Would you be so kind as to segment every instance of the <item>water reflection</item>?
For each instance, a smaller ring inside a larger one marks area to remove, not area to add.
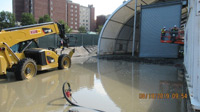
[[[168,66],[150,65],[134,63],[122,61],[114,61],[98,60],[98,63],[93,59],[85,62],[81,64],[73,64],[72,68],[68,70],[55,70],[43,72],[38,75],[34,78],[30,80],[22,81],[16,81],[12,73],[7,74],[8,78],[0,78],[0,112],[44,112],[49,111],[56,112],[66,112],[69,110],[74,110],[80,112],[91,112],[93,111],[83,108],[73,107],[69,106],[63,98],[62,91],[62,84],[66,81],[70,82],[73,92],[73,96],[77,101],[81,105],[92,108],[103,110],[109,112],[131,112],[135,111],[142,112],[184,112],[184,100],[180,99],[162,99],[157,100],[153,99],[139,99],[139,93],[173,93],[177,92],[182,93],[183,89],[182,82],[178,81],[178,78],[176,68]]]
[[[174,66],[170,66],[150,65],[127,62],[123,61],[114,62],[103,60],[98,61],[98,66],[99,70],[98,71],[100,75],[101,73],[101,79],[103,86],[105,90],[109,96],[117,105],[122,110],[126,112],[130,112],[134,111],[143,112],[183,112],[185,111],[184,104],[184,100],[180,99],[174,99],[170,98],[162,99],[139,99],[139,94],[143,93],[147,94],[152,93],[167,93],[171,94],[176,93],[184,93],[183,83],[178,81],[177,70]]]

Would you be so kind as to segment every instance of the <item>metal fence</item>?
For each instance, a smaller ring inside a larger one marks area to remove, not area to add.
[[[87,34],[66,34],[67,37],[69,37],[69,45],[70,47],[83,46],[94,45],[98,45],[98,41],[99,35]],[[42,48],[46,48],[51,47],[56,48],[60,46],[60,42],[61,38],[59,38],[59,36],[54,34],[52,35],[45,36],[43,37],[38,39],[39,46]]]
[[[99,35],[87,34],[67,34],[68,38],[69,36],[70,43],[69,41],[69,46],[81,46],[94,45],[98,45],[98,41]]]

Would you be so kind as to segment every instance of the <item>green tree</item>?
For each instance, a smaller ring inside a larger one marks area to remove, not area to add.
[[[12,27],[16,26],[15,25],[15,19],[14,15],[10,12],[6,11],[1,11],[0,14],[0,29]]]
[[[44,15],[44,16],[39,18],[38,23],[40,23],[51,22],[52,21],[49,15]]]
[[[37,23],[36,22],[32,14],[28,13],[23,13],[22,16],[21,21],[21,25],[29,25]]]
[[[44,18],[43,17],[39,17],[38,23],[44,23]]]
[[[71,33],[72,29],[69,27],[67,23],[66,24],[63,20],[59,20],[61,21],[58,21],[58,23],[66,25],[65,26],[65,32],[67,33]]]
[[[87,32],[84,26],[80,26],[82,27],[79,27],[78,31],[80,32],[78,33],[86,33]]]
[[[103,27],[102,25],[99,25],[97,31],[99,35]]]

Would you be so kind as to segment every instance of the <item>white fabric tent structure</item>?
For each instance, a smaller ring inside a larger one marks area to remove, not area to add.
[[[98,54],[101,55],[105,54],[122,53],[130,53],[132,52],[132,48],[133,42],[132,43],[133,33],[134,14],[135,12],[135,0],[129,0],[125,2],[122,5],[114,11],[112,15],[108,18],[101,31],[98,46]],[[145,5],[153,3],[159,0],[138,0],[137,6],[138,5]],[[134,47],[137,48],[137,46]],[[137,33],[137,30],[136,31]],[[136,40],[137,42],[137,39]]]
[[[176,0],[136,0],[138,1],[137,4],[138,8],[137,9],[137,17],[136,30],[136,34],[135,41],[133,42],[133,33],[135,6],[135,0],[129,0],[125,2],[115,10],[112,14],[107,20],[103,27],[99,37],[98,46],[98,55],[113,54],[128,54],[132,53],[133,44],[134,43],[134,51],[139,52],[140,34],[140,26],[141,10],[140,6],[143,5],[149,5],[155,3],[161,2],[178,1]],[[184,25],[187,19],[187,10],[186,6],[182,7],[182,11],[181,28]],[[183,5],[186,5],[187,1],[183,2],[182,0]]]

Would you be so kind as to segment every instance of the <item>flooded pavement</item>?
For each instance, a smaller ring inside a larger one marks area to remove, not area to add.
[[[136,63],[124,61],[119,61],[97,60],[93,58],[88,60],[83,63],[74,63],[70,69],[60,70],[56,70],[41,72],[37,76],[30,80],[20,81],[16,81],[13,74],[11,73],[7,75],[7,78],[3,77],[0,78],[0,112],[68,112],[70,109],[74,112],[94,112],[96,111],[85,108],[69,106],[67,102],[63,97],[62,90],[62,86],[65,81],[68,81],[71,85],[73,97],[75,98],[78,104],[89,108],[93,108],[108,112],[185,112],[186,110],[185,98],[181,97],[181,95],[184,91],[183,83],[180,76],[177,75],[177,69],[172,66],[145,64]],[[160,96],[160,93],[164,93],[163,98]],[[151,95],[158,95],[159,97],[154,97]],[[178,98],[176,98],[176,93],[178,93]],[[143,96],[146,95],[147,97]]]

